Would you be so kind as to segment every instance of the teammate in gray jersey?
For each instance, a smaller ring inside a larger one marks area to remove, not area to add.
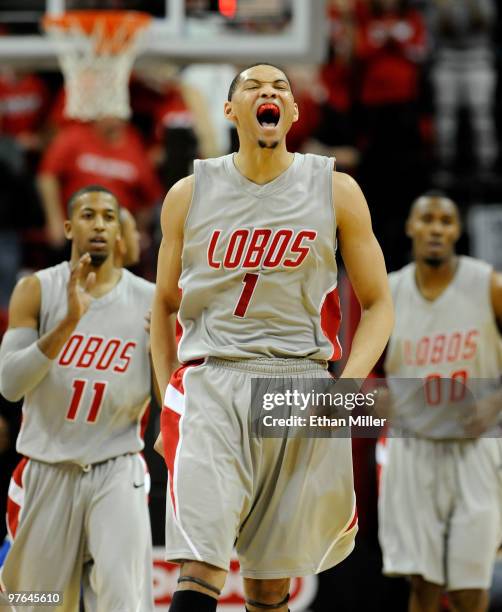
[[[472,380],[498,381],[502,372],[502,277],[484,262],[455,254],[455,245],[461,232],[458,208],[449,198],[433,193],[418,198],[413,204],[407,224],[407,232],[413,243],[414,262],[389,276],[396,314],[396,323],[387,348],[385,364],[395,417],[406,424],[410,438],[389,437],[384,445],[379,442],[379,460],[382,465],[379,505],[379,534],[383,552],[384,572],[389,575],[407,575],[411,577],[410,612],[439,612],[442,590],[447,590],[454,610],[460,612],[485,612],[488,608],[488,594],[496,553],[502,538],[502,482],[501,477],[502,441],[496,436],[480,438],[499,420],[502,392],[495,390],[465,405],[466,414],[462,414],[461,389]],[[423,379],[423,393],[409,395],[410,379]]]
[[[218,596],[224,585],[234,542],[244,578],[247,611],[287,610],[290,577],[315,574],[342,561],[353,549],[357,523],[353,485],[350,439],[289,438],[264,440],[250,437],[250,389],[252,376],[281,377],[286,385],[299,378],[327,378],[326,361],[340,356],[337,342],[336,247],[339,243],[344,262],[364,311],[343,376],[365,378],[383,350],[392,326],[393,313],[382,253],[372,231],[367,204],[357,184],[347,175],[334,172],[333,159],[287,152],[285,138],[298,113],[287,76],[277,67],[260,63],[239,73],[231,85],[224,113],[237,129],[241,147],[236,155],[196,162],[194,175],[179,181],[166,196],[162,213],[163,240],[160,247],[151,332],[152,354],[157,379],[165,399],[162,414],[163,448],[169,475],[166,533],[167,559],[181,563],[179,584],[170,608],[171,612],[216,611]],[[177,354],[174,332],[174,320],[177,314],[181,337]],[[173,373],[178,356],[182,366]]]
[[[69,202],[69,220],[65,222],[66,237],[72,241],[71,261],[37,273],[19,282],[11,299],[8,328],[0,352],[0,390],[9,400],[24,397],[22,426],[16,449],[27,458],[16,468],[9,493],[12,509],[9,526],[14,541],[0,577],[6,591],[62,591],[63,605],[56,609],[71,612],[78,611],[83,564],[92,560],[89,583],[96,596],[96,610],[117,612],[153,610],[151,538],[145,486],[146,468],[140,454],[143,444],[140,434],[140,420],[150,400],[150,374],[148,336],[143,324],[153,296],[154,286],[115,265],[116,246],[120,236],[119,209],[115,196],[101,186],[91,186],[76,193]]]

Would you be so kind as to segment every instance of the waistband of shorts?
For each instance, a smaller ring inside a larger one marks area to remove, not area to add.
[[[319,360],[313,360],[306,358],[299,359],[293,358],[267,358],[245,359],[234,360],[212,357],[208,357],[206,363],[213,366],[251,373],[280,375],[281,374],[287,374],[320,373],[326,371],[328,366],[327,361]]]
[[[127,452],[120,455],[113,456],[93,463],[84,464],[72,461],[47,462],[37,458],[27,457],[29,461],[38,463],[53,467],[68,469],[77,469],[84,472],[90,472],[94,468],[116,459],[123,457],[139,454],[139,450],[138,452]]]

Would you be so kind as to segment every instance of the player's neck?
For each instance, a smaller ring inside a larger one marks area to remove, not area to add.
[[[285,143],[281,143],[274,149],[260,148],[255,145],[251,146],[241,145],[238,152],[234,155],[234,162],[237,169],[241,174],[249,180],[260,185],[270,182],[279,176],[290,167],[294,159],[294,154],[287,151]]]
[[[111,256],[100,266],[95,267],[91,266],[88,272],[94,272],[96,275],[96,280],[90,292],[93,298],[97,298],[101,297],[111,291],[119,281],[122,275],[122,269],[117,267]],[[74,262],[72,257],[71,266],[75,265],[78,261],[78,259]]]
[[[437,267],[432,266],[423,261],[416,261],[416,281],[418,289],[425,299],[432,300],[436,299],[452,282],[456,272],[458,264],[458,257],[454,256],[444,262]]]

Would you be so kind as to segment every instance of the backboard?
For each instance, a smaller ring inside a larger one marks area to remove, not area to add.
[[[44,14],[55,14],[74,9],[113,9],[148,11],[154,18],[147,37],[146,48],[140,60],[144,62],[156,57],[180,63],[199,62],[225,62],[237,64],[259,61],[275,61],[287,64],[302,62],[313,63],[321,60],[326,50],[327,27],[325,18],[326,0],[70,0],[0,0],[0,53],[0,62],[34,68],[53,67],[57,65],[56,50],[52,42],[40,30],[39,23]]]

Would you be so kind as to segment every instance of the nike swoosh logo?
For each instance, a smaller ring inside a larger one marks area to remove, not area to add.
[[[143,483],[138,483],[140,484],[134,483],[133,482],[133,487],[136,488],[140,488],[145,486],[145,485],[144,481]]]

